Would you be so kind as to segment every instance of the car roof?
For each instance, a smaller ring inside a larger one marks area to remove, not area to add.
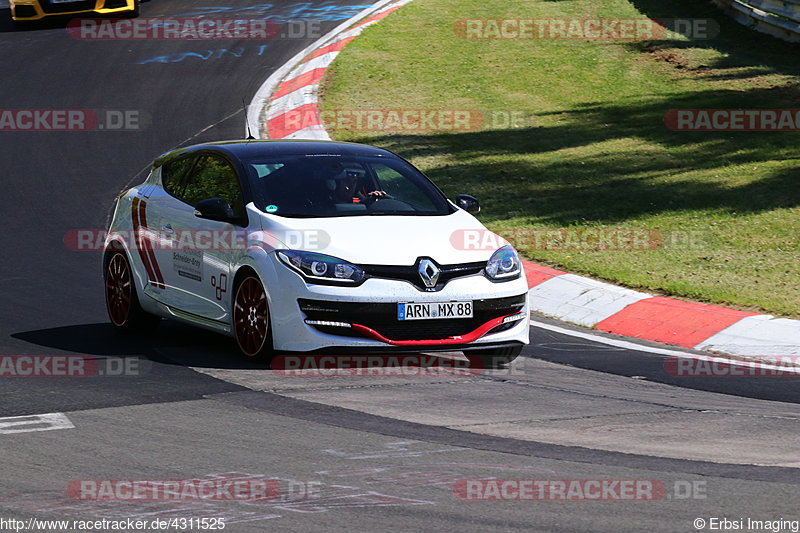
[[[212,150],[224,153],[235,159],[241,160],[262,157],[289,155],[322,155],[387,157],[398,158],[396,154],[381,148],[362,144],[331,141],[305,140],[231,140],[199,144],[177,149],[167,152],[156,159],[153,165],[155,167],[161,166],[169,160],[180,155],[202,150]]]

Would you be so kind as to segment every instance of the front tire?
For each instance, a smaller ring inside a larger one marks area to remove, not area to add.
[[[241,353],[248,359],[267,359],[271,356],[273,351],[269,308],[266,293],[262,283],[255,274],[248,274],[237,285],[234,298],[233,315],[233,326],[235,339]]]
[[[12,19],[12,25],[15,31],[26,31],[32,29],[33,25],[32,21],[24,20],[16,20]]]
[[[124,253],[116,250],[108,259],[104,273],[106,306],[109,318],[112,324],[117,330],[127,332],[141,332],[154,329],[160,322],[160,317],[148,313],[142,309],[137,294],[129,261]]]
[[[498,369],[503,368],[515,360],[520,354],[522,350],[522,345],[502,348],[494,348],[481,350],[467,351],[465,354],[472,364],[479,365],[484,369]]]

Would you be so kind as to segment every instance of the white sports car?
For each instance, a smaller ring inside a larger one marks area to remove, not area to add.
[[[516,251],[498,238],[485,240],[494,246],[461,246],[455,236],[471,231],[494,237],[470,213],[480,209],[474,197],[459,194],[453,203],[421,172],[391,151],[358,144],[311,141],[232,141],[198,145],[169,152],[156,159],[146,181],[120,194],[106,239],[103,266],[108,314],[115,327],[133,332],[155,327],[162,318],[175,319],[233,336],[245,357],[268,357],[277,352],[312,352],[461,351],[494,368],[515,359],[529,339],[527,286]]]

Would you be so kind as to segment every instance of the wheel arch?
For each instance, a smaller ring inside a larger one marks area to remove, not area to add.
[[[249,274],[253,275],[259,279],[263,286],[263,281],[254,268],[248,264],[243,264],[235,272],[232,285],[233,289],[231,297],[235,299],[235,295],[236,289],[241,281]],[[266,287],[265,290],[266,293]]]
[[[148,279],[141,278],[141,273],[136,269],[136,264],[129,248],[124,239],[119,236],[109,236],[109,238],[104,247],[102,261],[102,272],[104,279],[110,258],[117,252],[123,253],[131,270],[132,278],[134,282],[134,286],[137,292],[137,296],[141,301],[144,295],[144,290]]]

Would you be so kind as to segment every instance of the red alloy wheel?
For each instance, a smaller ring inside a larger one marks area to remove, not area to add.
[[[263,350],[269,334],[269,313],[266,294],[262,284],[256,277],[248,276],[238,286],[234,302],[233,319],[236,339],[242,353],[248,357],[257,357]]]
[[[129,265],[126,259],[122,253],[115,253],[108,263],[105,282],[106,288],[106,301],[108,314],[113,324],[118,327],[124,327],[129,319],[131,307],[132,291],[132,282]]]

